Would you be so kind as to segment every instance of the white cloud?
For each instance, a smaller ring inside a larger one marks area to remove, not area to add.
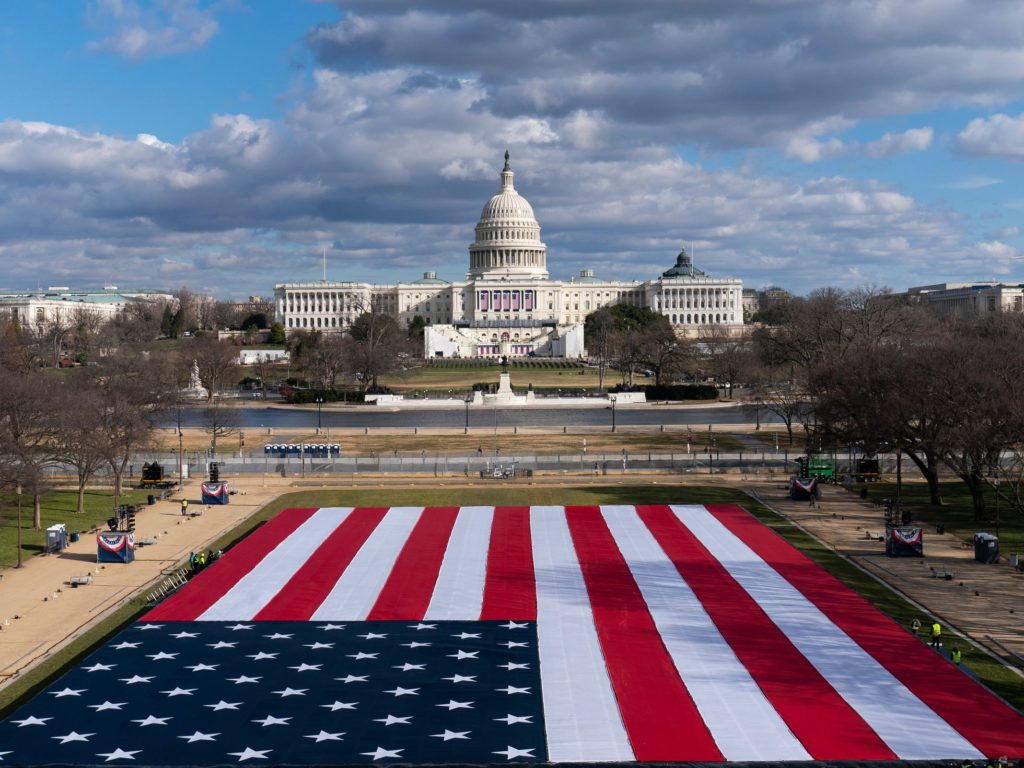
[[[988,118],[975,118],[957,136],[958,146],[967,153],[992,156],[1019,161],[1024,160],[1024,112],[1014,117],[1003,114],[996,114]]]
[[[184,53],[202,48],[219,32],[219,25],[211,8],[201,6],[198,0],[160,0],[154,5],[143,5],[136,0],[95,0],[90,9],[90,21],[105,36],[88,44],[88,50],[111,52],[130,59],[138,59]]]
[[[875,158],[884,158],[905,153],[925,151],[930,147],[934,136],[934,130],[930,127],[921,127],[907,130],[901,133],[886,133],[879,139],[865,145],[865,154]]]
[[[810,136],[800,135],[792,137],[786,146],[785,153],[787,158],[797,160],[804,163],[814,163],[831,156],[837,155],[844,151],[844,146],[843,142],[835,138],[820,140]]]

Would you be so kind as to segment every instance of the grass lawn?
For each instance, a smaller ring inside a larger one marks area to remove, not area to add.
[[[32,530],[33,513],[31,496],[22,496],[22,560],[45,551],[46,528],[56,523],[66,523],[68,532],[88,530],[96,525],[106,531],[106,520],[113,515],[113,498],[111,490],[88,490],[85,495],[85,512],[81,516],[77,512],[77,490],[56,490],[45,494],[42,500],[42,530]],[[14,566],[17,561],[17,498],[12,494],[0,495],[0,568]],[[129,490],[121,498],[121,504],[145,502],[147,491]]]
[[[927,488],[925,482],[909,482],[903,481],[901,497],[903,507],[911,511],[915,520],[930,528],[939,523],[943,524],[947,533],[953,533],[971,539],[976,532],[996,533],[995,515],[996,510],[994,489],[988,488],[986,494],[987,521],[978,522],[974,520],[972,503],[966,485],[957,481],[947,481],[940,484],[944,505],[938,508],[930,504]],[[1004,557],[1013,552],[1024,554],[1024,517],[1010,509],[1004,501],[999,504],[999,526],[1000,552]],[[882,500],[896,495],[896,483],[888,482],[863,484],[856,487],[867,488],[871,499]]]
[[[672,486],[616,487],[591,486],[587,487],[527,487],[450,489],[438,488],[379,490],[300,491],[280,497],[223,537],[215,546],[226,550],[280,511],[288,507],[347,506],[546,504],[738,503],[858,592],[904,627],[909,627],[913,618],[926,619],[916,609],[892,591],[739,491],[732,488]],[[40,690],[66,665],[81,658],[144,608],[133,603],[42,667],[25,674],[14,684],[0,692],[0,717],[9,713],[17,699]],[[1019,709],[1024,709],[1024,688],[1019,677],[1004,667],[980,654],[968,652],[964,661],[993,690]]]

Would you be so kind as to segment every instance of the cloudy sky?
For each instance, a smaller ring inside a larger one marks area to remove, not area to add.
[[[236,0],[8,0],[0,21],[0,288],[25,289],[46,285],[188,287],[226,297],[271,293],[276,282],[319,279],[326,247],[329,279],[391,282],[434,269],[447,279],[461,279],[480,208],[497,189],[503,151],[510,149],[517,187],[538,213],[552,276],[566,278],[589,266],[605,278],[648,279],[669,266],[684,242],[708,273],[741,277],[749,288],[778,283],[800,294],[822,285],[905,287],[948,280],[1024,279],[1024,4],[1017,0],[546,0],[358,0],[339,2]]]

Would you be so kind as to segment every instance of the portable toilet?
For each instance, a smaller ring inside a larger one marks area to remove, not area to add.
[[[47,538],[46,539],[46,552],[57,552],[67,547],[67,537],[66,524],[61,523],[52,525],[46,529]]]

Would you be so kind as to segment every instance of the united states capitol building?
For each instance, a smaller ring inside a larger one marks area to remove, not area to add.
[[[426,323],[424,349],[425,357],[522,357],[531,355],[576,358],[586,355],[583,327],[586,316],[602,306],[625,304],[647,307],[666,316],[678,335],[696,337],[712,328],[739,335],[743,327],[742,284],[741,279],[712,277],[697,269],[684,249],[679,253],[673,266],[657,278],[638,281],[603,280],[587,269],[569,281],[550,280],[547,264],[547,249],[531,204],[515,189],[507,151],[499,191],[484,205],[469,252],[469,269],[465,281],[449,282],[438,278],[435,272],[426,272],[421,279],[389,285],[325,281],[275,285],[276,316],[290,334],[300,330],[343,333],[359,315],[369,310],[391,314],[403,325],[419,315]]]

